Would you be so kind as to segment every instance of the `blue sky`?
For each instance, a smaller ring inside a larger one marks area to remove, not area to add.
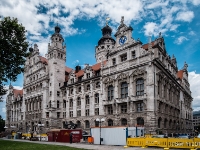
[[[54,31],[54,27],[57,23],[61,28],[61,33],[65,39],[65,42],[67,46],[67,66],[73,68],[78,64],[84,66],[85,62],[92,65],[96,63],[95,56],[95,46],[101,37],[101,29],[105,24],[107,16],[110,18],[109,24],[112,28],[114,34],[120,22],[121,16],[124,16],[125,24],[133,26],[133,38],[135,39],[139,38],[144,44],[148,42],[148,37],[151,36],[153,41],[158,35],[160,31],[165,40],[167,52],[170,55],[174,54],[177,59],[179,70],[183,67],[185,60],[188,64],[189,78],[193,99],[194,97],[193,106],[194,110],[200,110],[200,92],[198,92],[200,88],[200,47],[199,35],[200,33],[200,21],[199,17],[200,11],[200,0],[118,0],[113,1],[101,0],[50,0],[52,1],[46,0],[0,0],[0,15],[4,17],[9,16],[18,18],[19,22],[23,24],[28,32],[27,33],[28,40],[30,44],[38,43],[41,55],[44,56],[47,51],[47,46],[51,35]],[[16,82],[12,84],[18,88],[22,88],[23,82],[23,75],[21,74]],[[5,98],[4,102],[0,103],[0,113],[5,119]]]

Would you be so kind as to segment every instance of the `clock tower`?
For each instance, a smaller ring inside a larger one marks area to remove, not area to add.
[[[113,39],[111,35],[112,31],[112,30],[108,25],[108,23],[106,23],[106,26],[102,29],[102,33],[103,37],[98,41],[98,44],[95,49],[96,49],[96,55],[95,55],[97,63],[101,62],[108,59],[107,58],[107,57],[110,51],[112,51],[115,47],[115,43],[116,43],[114,39]]]
[[[117,30],[116,34],[115,35],[116,39],[117,43],[116,41],[116,46],[119,47],[125,45],[127,43],[128,43],[133,40],[132,35],[133,28],[129,26],[128,28],[124,23],[124,16],[122,16],[121,21],[121,23]]]

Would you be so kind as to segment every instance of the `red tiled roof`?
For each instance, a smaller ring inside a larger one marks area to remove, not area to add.
[[[39,56],[40,59],[42,63],[47,64],[48,64],[48,60],[45,58],[41,56]]]
[[[79,70],[76,74],[76,77],[79,77],[84,75],[84,71],[83,70]]]
[[[179,70],[177,73],[177,77],[181,79],[183,78],[183,70]]]
[[[18,95],[23,96],[23,88],[22,90],[14,89],[13,88],[13,92],[15,99]]]
[[[142,45],[142,48],[146,50],[148,50],[148,47],[149,43]],[[155,42],[154,40],[152,43],[151,41],[152,47],[154,46],[154,42]]]
[[[65,71],[69,73],[73,70],[72,69],[66,66],[65,67]]]
[[[101,63],[98,63],[94,65],[93,64],[92,69],[95,71],[100,70],[101,66]],[[103,65],[105,65],[107,61],[103,61]]]

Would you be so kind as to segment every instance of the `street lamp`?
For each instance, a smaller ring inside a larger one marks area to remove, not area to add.
[[[40,137],[40,142],[41,140],[41,134],[40,133],[41,127],[44,127],[44,124],[38,124]]]
[[[98,117],[96,120],[98,123],[99,121],[100,131],[100,146],[101,144],[101,140],[102,142],[101,135],[101,123],[105,121],[105,119],[103,118],[99,119]]]

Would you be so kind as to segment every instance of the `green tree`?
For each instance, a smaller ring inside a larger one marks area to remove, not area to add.
[[[4,17],[0,22],[0,100],[2,100],[2,95],[6,94],[6,90],[4,87],[4,83],[8,82],[8,80],[12,81],[16,81],[17,77],[17,75],[23,72],[23,66],[25,62],[25,59],[29,54],[27,50],[28,46],[28,43],[26,39],[26,32],[25,27],[18,23],[18,19],[16,18]]]
[[[5,131],[5,127],[4,129],[5,125],[5,120],[3,120],[3,119],[0,114],[0,133],[3,131]]]

